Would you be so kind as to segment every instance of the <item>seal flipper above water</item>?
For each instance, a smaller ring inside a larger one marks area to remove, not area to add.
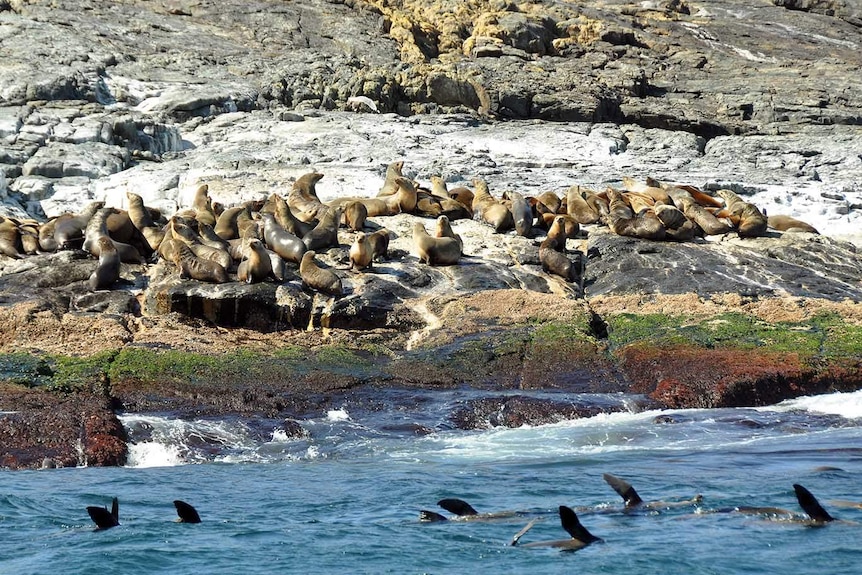
[[[433,511],[425,510],[420,510],[419,514],[419,518],[420,522],[439,522],[448,521],[448,518],[440,514]]]
[[[591,534],[580,522],[575,512],[570,508],[566,506],[559,506],[559,513],[563,529],[574,539],[587,544],[598,541],[602,541],[602,539]]]
[[[178,521],[182,523],[202,523],[199,514],[193,506],[181,500],[176,500],[172,502],[176,508],[177,513],[179,517]]]
[[[465,516],[478,515],[478,513],[468,502],[455,498],[449,498],[443,499],[437,502],[438,506],[458,516]]]
[[[635,507],[643,503],[643,501],[632,486],[624,480],[608,473],[603,474],[603,478],[623,499],[627,508]]]
[[[115,497],[112,502],[112,507],[110,511],[105,507],[88,506],[87,511],[94,523],[96,523],[98,529],[106,529],[117,526],[119,525],[118,516],[118,499]]]
[[[820,504],[810,491],[798,484],[792,484],[800,506],[811,519],[818,522],[829,522],[835,520]]]

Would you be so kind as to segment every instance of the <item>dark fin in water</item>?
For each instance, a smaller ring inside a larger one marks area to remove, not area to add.
[[[601,540],[601,538],[592,535],[580,522],[575,512],[570,508],[566,506],[559,506],[559,513],[563,529],[574,539],[587,544]]]
[[[793,484],[796,496],[800,506],[811,519],[820,522],[829,522],[835,520],[820,504],[810,491],[798,484]]]
[[[422,522],[436,522],[449,521],[446,517],[440,514],[433,511],[425,510],[420,510],[419,515],[419,520]]]
[[[113,498],[112,507],[111,511],[108,511],[107,507],[88,506],[87,511],[93,521],[97,526],[98,529],[106,529],[117,526],[119,525],[118,516],[118,502],[117,498]]]
[[[510,543],[510,546],[514,546],[518,544],[520,538],[530,530],[538,520],[538,518],[535,518],[529,521],[525,527],[521,529],[518,533],[514,535]]]
[[[180,500],[176,500],[172,503],[175,505],[180,522],[187,523],[202,523],[199,515],[195,508],[186,502]]]
[[[622,479],[607,473],[603,474],[603,479],[623,498],[626,507],[633,507],[643,503],[643,501],[632,486],[629,483]]]
[[[477,515],[478,513],[470,504],[460,499],[454,498],[449,498],[447,499],[441,499],[437,504],[444,509],[458,516],[466,516]]]

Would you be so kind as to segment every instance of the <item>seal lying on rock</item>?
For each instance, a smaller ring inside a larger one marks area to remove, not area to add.
[[[767,221],[768,227],[783,232],[790,231],[805,232],[819,234],[818,230],[809,224],[805,222],[786,215],[776,215],[772,216],[768,216]]]
[[[767,218],[755,205],[743,200],[731,190],[722,189],[717,192],[726,202],[726,209],[730,215],[730,219],[737,225],[737,232],[740,237],[759,237],[765,234],[768,224]]]
[[[264,238],[268,247],[286,261],[295,263],[299,263],[307,249],[305,243],[299,238],[279,226],[272,214],[262,214],[262,220],[264,223]]]
[[[299,268],[301,278],[304,285],[314,290],[330,296],[339,297],[344,294],[341,279],[331,270],[319,267],[314,260],[316,253],[311,250],[304,252]]]
[[[173,260],[180,272],[180,278],[184,278],[189,277],[196,280],[217,283],[225,283],[229,281],[228,273],[223,266],[216,262],[202,259],[197,257],[188,246],[181,242],[174,240],[176,250],[173,254]]]
[[[479,179],[473,181],[475,189],[472,205],[473,217],[490,225],[498,233],[513,229],[515,225],[512,213],[508,208],[490,194],[486,181]]]

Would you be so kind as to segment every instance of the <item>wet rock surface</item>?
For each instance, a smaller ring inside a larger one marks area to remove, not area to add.
[[[404,174],[424,184],[437,174],[452,188],[482,177],[497,198],[507,189],[531,196],[579,185],[601,190],[626,176],[692,184],[710,192],[728,187],[768,213],[792,215],[817,227],[821,234],[769,231],[765,237],[742,239],[734,233],[679,244],[614,236],[602,226],[588,225],[564,247],[587,254],[583,286],[542,271],[538,248],[546,233],[536,227],[531,238],[495,233],[480,221],[453,220],[467,256],[452,268],[420,266],[410,238],[414,215],[370,217],[368,229],[391,229],[390,257],[363,274],[346,271],[353,234],[341,228],[337,246],[318,255],[342,280],[346,294],[336,301],[304,288],[295,265],[288,265],[284,282],[211,284],[180,278],[170,261],[122,264],[120,279],[109,291],[87,288],[98,261],[80,249],[0,260],[0,353],[74,357],[126,349],[221,354],[242,350],[263,354],[297,345],[311,356],[334,345],[355,353],[345,365],[326,357],[300,373],[291,369],[203,384],[168,378],[151,382],[111,373],[122,362],[108,361],[99,386],[64,395],[20,387],[60,372],[14,371],[2,395],[3,467],[118,463],[124,458],[125,439],[110,410],[171,411],[185,416],[229,414],[278,420],[308,417],[347,402],[359,409],[407,409],[415,389],[477,389],[488,394],[452,408],[447,422],[409,420],[392,424],[413,434],[455,427],[537,424],[590,413],[596,407],[554,397],[492,395],[499,389],[566,393],[640,393],[667,407],[758,405],[800,394],[855,388],[861,383],[854,328],[862,323],[862,264],[857,250],[862,243],[862,94],[859,89],[860,7],[851,1],[565,2],[314,0],[302,3],[262,0],[242,4],[178,0],[160,2],[34,1],[0,2],[0,215],[43,220],[97,201],[125,209],[130,191],[166,216],[190,205],[196,187],[207,183],[212,200],[227,206],[286,192],[301,174],[321,171],[320,199],[377,195],[390,162],[404,160]],[[735,310],[775,326],[820,331],[821,313],[842,318],[822,340],[850,342],[828,353],[768,352],[771,340],[763,339],[757,351],[720,349],[724,341],[687,348],[646,346],[620,341],[619,314],[656,312],[689,322]]]

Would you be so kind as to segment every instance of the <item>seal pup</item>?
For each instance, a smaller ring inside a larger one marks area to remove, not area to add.
[[[90,289],[94,291],[108,288],[118,280],[120,276],[120,257],[116,248],[110,238],[102,236],[98,239],[99,247],[99,255],[97,267],[90,276],[88,281]]]
[[[472,204],[473,218],[491,225],[498,234],[515,228],[514,218],[511,211],[504,205],[490,194],[486,181],[477,178],[473,180],[475,190]]]
[[[202,522],[196,509],[191,505],[181,500],[174,500],[173,503],[177,512],[178,518],[175,522],[197,524]]]
[[[258,283],[273,275],[273,271],[272,262],[269,254],[259,239],[255,238],[245,238],[243,241],[243,259],[240,263],[237,270],[237,279],[239,282],[252,283]]]
[[[442,215],[437,218],[436,223],[435,236],[439,238],[448,237],[456,239],[463,256],[463,242],[461,236],[453,231],[448,216]]]
[[[608,473],[604,473],[602,477],[614,490],[616,493],[622,497],[625,505],[625,510],[640,509],[654,509],[680,507],[693,505],[702,502],[702,496],[698,495],[688,500],[673,502],[660,501],[648,502],[644,502],[634,488],[627,481]]]
[[[332,270],[319,267],[314,260],[316,254],[312,249],[303,254],[299,267],[300,276],[304,285],[314,290],[333,297],[339,297],[343,295],[343,288],[341,280]]]
[[[570,535],[570,539],[544,541],[533,542],[519,545],[526,548],[549,547],[567,551],[574,551],[590,545],[591,543],[604,541],[602,539],[590,533],[581,523],[574,510],[566,506],[561,505],[558,510],[562,528]],[[520,538],[532,528],[536,520],[533,520],[512,538],[510,545],[515,546],[519,544]]]
[[[370,234],[366,234],[366,241],[368,244],[372,254],[372,259],[376,261],[385,260],[388,258],[388,250],[390,238],[390,231],[384,227]]]
[[[767,224],[769,228],[784,232],[788,231],[805,232],[816,234],[820,234],[818,230],[809,224],[805,222],[786,215],[774,215],[770,216],[767,216]]]
[[[450,237],[437,238],[429,235],[424,226],[421,222],[415,222],[413,226],[413,237],[414,247],[421,263],[432,265],[452,265],[457,264],[461,256],[461,246],[457,239]]]
[[[111,528],[120,525],[118,513],[118,500],[115,496],[112,501],[112,506],[110,512],[107,507],[89,506],[86,508],[89,515],[93,521],[97,526],[97,530],[102,530]]]
[[[349,259],[351,263],[351,269],[354,271],[360,271],[372,267],[373,257],[373,252],[367,240],[367,235],[363,232],[359,232],[349,250]]]

